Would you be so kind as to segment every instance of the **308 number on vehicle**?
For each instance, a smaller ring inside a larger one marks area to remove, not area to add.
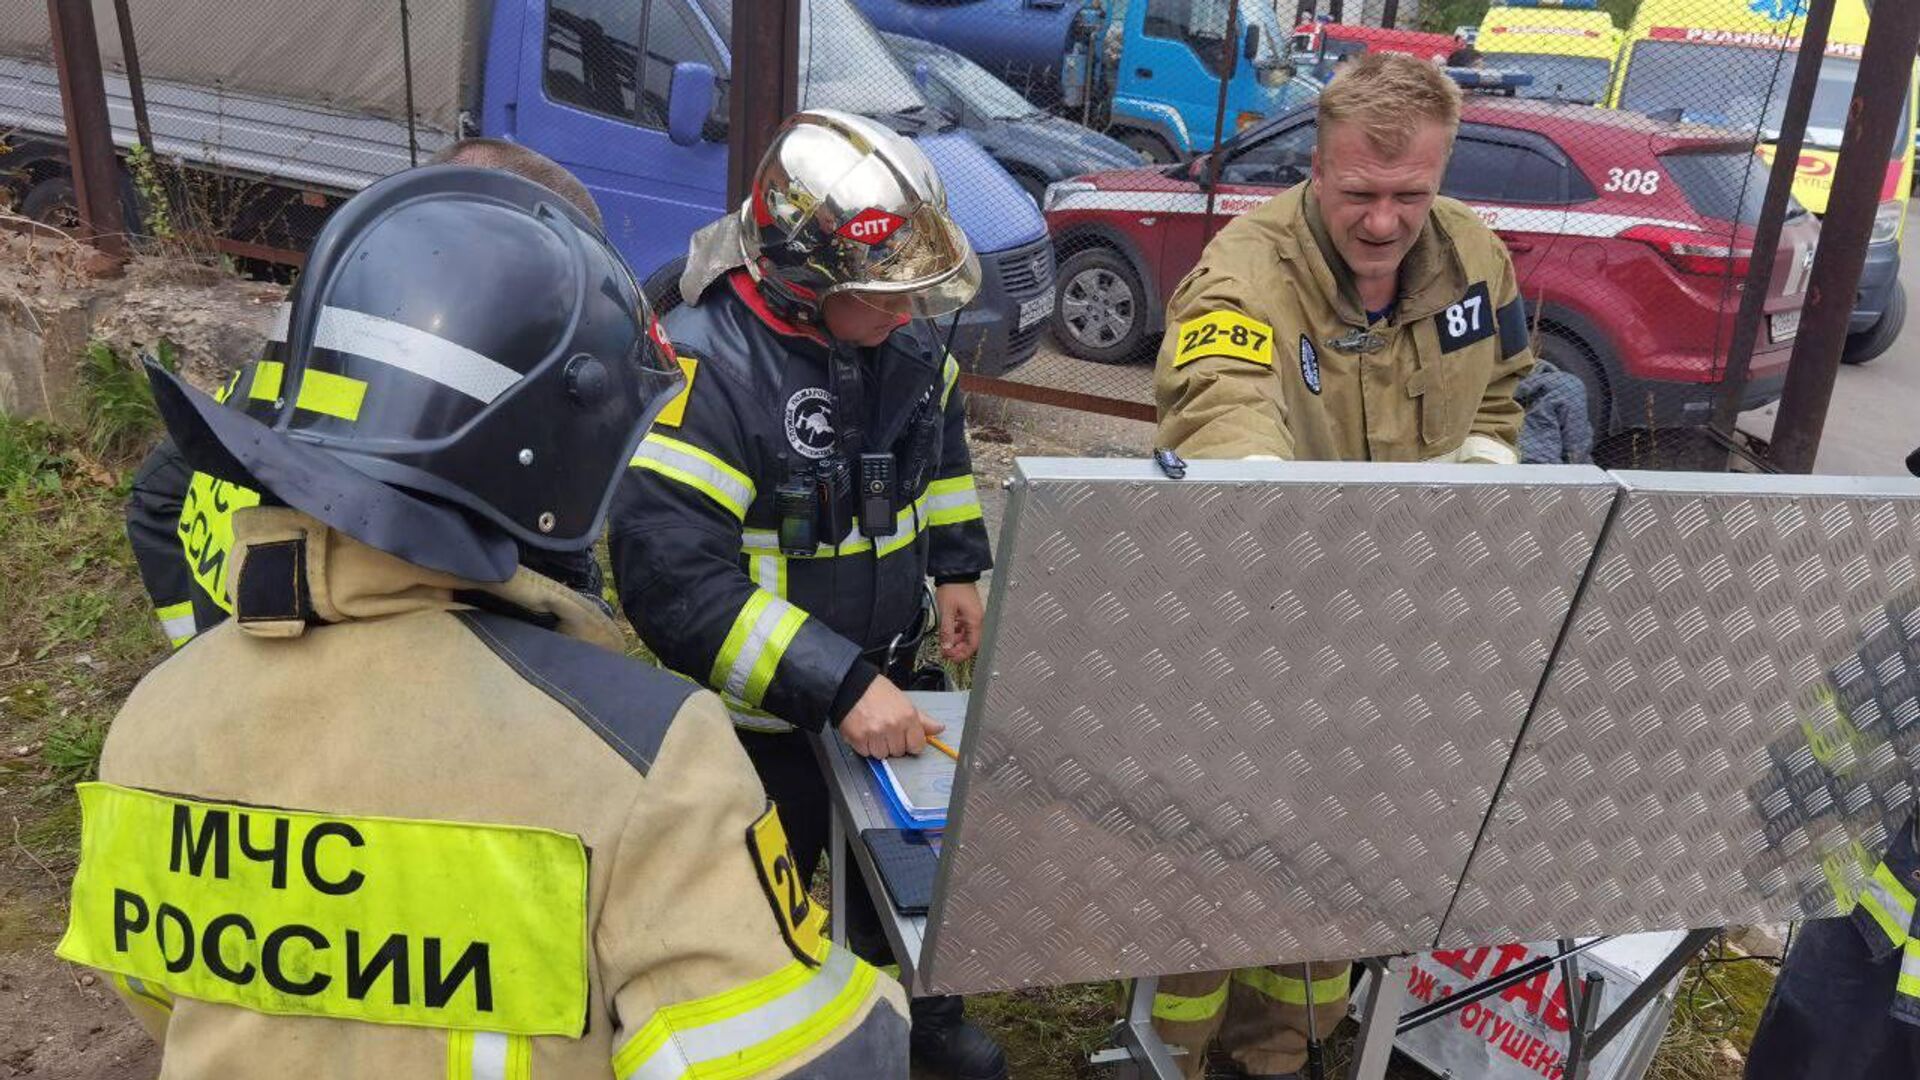
[[[1634,194],[1653,194],[1657,192],[1660,180],[1660,172],[1655,169],[1629,169],[1613,168],[1609,170],[1604,190],[1608,192],[1622,192]]]

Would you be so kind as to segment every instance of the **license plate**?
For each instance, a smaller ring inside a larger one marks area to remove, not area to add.
[[[1802,312],[1796,311],[1779,313],[1770,317],[1770,340],[1774,343],[1784,342],[1796,336]]]
[[[1038,322],[1050,316],[1054,309],[1056,301],[1056,290],[1050,287],[1044,294],[1022,302],[1019,309],[1018,330],[1023,331]]]

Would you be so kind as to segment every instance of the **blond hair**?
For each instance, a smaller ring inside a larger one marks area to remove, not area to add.
[[[1323,142],[1330,127],[1340,123],[1358,126],[1376,152],[1392,158],[1404,152],[1419,128],[1433,123],[1445,127],[1450,140],[1459,125],[1462,92],[1437,64],[1406,54],[1370,51],[1343,65],[1318,99],[1318,136]]]
[[[601,211],[585,186],[565,168],[543,154],[507,140],[488,137],[469,137],[457,141],[435,153],[428,161],[429,165],[448,164],[497,169],[513,173],[541,185],[570,202],[598,227],[604,228]]]

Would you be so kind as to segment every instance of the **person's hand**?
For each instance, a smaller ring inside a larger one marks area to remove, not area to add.
[[[963,663],[973,657],[979,648],[984,616],[984,608],[976,583],[957,583],[938,586],[935,592],[935,602],[939,617],[939,631],[941,652],[944,659],[952,663]]]
[[[871,758],[889,758],[918,753],[926,747],[926,736],[941,734],[945,727],[920,711],[907,696],[885,677],[876,678],[839,724],[839,733],[856,752]]]

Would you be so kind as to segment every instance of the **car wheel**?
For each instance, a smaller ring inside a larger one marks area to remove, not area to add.
[[[1543,330],[1538,337],[1536,355],[1561,370],[1579,378],[1585,389],[1587,410],[1595,449],[1613,434],[1609,420],[1611,416],[1611,402],[1599,357],[1583,341],[1556,330]]]
[[[21,204],[21,214],[34,221],[68,232],[78,230],[82,224],[75,191],[70,179],[65,176],[52,176],[38,182],[30,188]]]
[[[1889,296],[1889,303],[1878,322],[1868,330],[1849,335],[1843,348],[1842,362],[1852,365],[1863,364],[1881,355],[1893,345],[1903,328],[1906,311],[1906,302],[1903,288],[1897,281]]]
[[[1112,248],[1097,246],[1077,250],[1064,261],[1057,272],[1059,295],[1052,322],[1054,336],[1069,355],[1098,363],[1119,364],[1134,362],[1146,351],[1150,310],[1144,286],[1128,261]]]
[[[1172,148],[1160,137],[1149,132],[1137,130],[1124,130],[1117,137],[1122,144],[1139,153],[1151,164],[1171,164],[1178,159]]]

